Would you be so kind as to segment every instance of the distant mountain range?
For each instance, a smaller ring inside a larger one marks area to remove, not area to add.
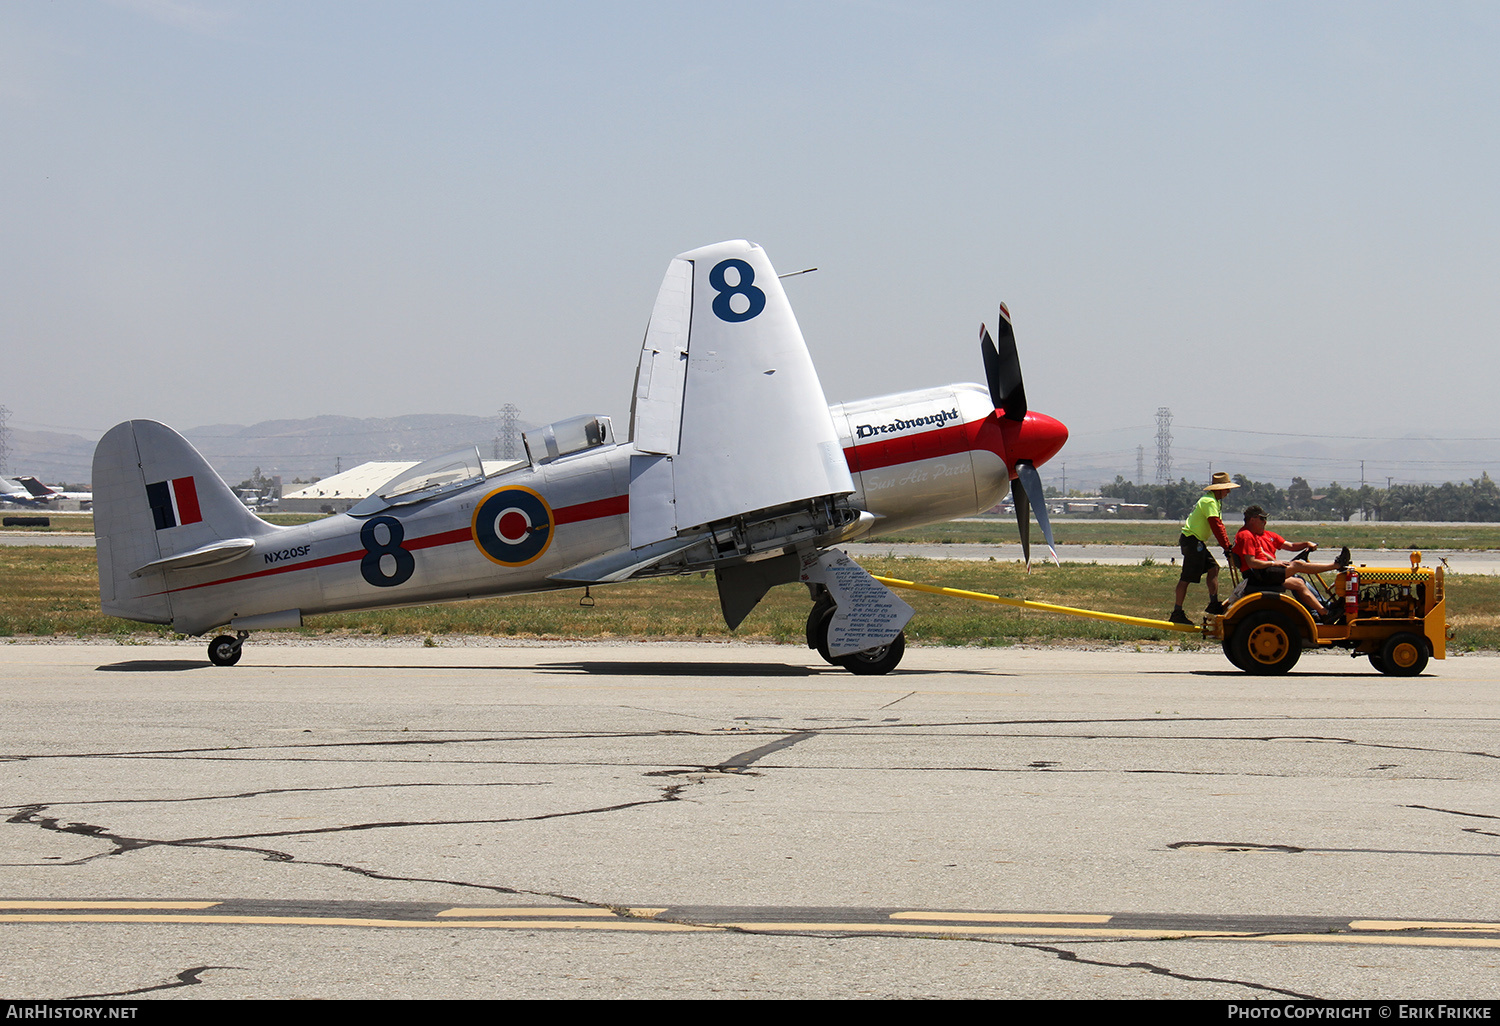
[[[288,491],[294,479],[322,478],[371,460],[420,460],[475,444],[486,459],[496,456],[496,446],[504,447],[495,418],[449,414],[418,414],[385,418],[323,416],[302,420],[275,420],[252,425],[207,425],[181,431],[231,486],[251,477],[258,467],[265,477],[281,476]],[[49,482],[90,483],[92,475],[92,458],[96,440],[69,434],[10,429],[9,468],[16,473],[31,474]],[[522,453],[519,436],[513,440],[518,456]],[[519,430],[529,430],[534,426],[522,421]]]
[[[420,460],[476,444],[484,458],[495,458],[498,426],[496,418],[447,414],[416,414],[388,418],[316,417],[308,419],[267,421],[253,425],[205,425],[182,432],[232,486],[252,476],[258,466],[265,477],[281,476],[288,491],[294,479],[322,478],[371,460]],[[1389,474],[1399,483],[1435,483],[1470,480],[1496,464],[1496,443],[1489,439],[1376,439],[1360,442],[1334,442],[1318,438],[1278,438],[1259,445],[1248,436],[1222,440],[1196,436],[1184,430],[1173,460],[1174,478],[1207,481],[1211,467],[1286,486],[1293,475],[1305,477],[1315,487],[1335,481],[1350,487],[1359,485],[1361,460],[1366,461],[1366,480],[1383,489]],[[35,475],[48,483],[90,484],[94,440],[77,435],[10,429],[9,473]],[[1041,471],[1046,485],[1093,491],[1119,474],[1134,481],[1136,448],[1123,449],[1112,439],[1104,445],[1080,435]],[[1153,479],[1154,451],[1143,453],[1147,483]],[[617,424],[617,434],[626,436],[628,424]],[[519,436],[513,442],[521,456]],[[536,425],[520,423],[520,431]],[[1110,450],[1091,454],[1090,448]]]

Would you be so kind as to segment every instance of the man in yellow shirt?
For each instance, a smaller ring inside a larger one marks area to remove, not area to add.
[[[1225,608],[1218,598],[1219,565],[1207,547],[1215,542],[1226,554],[1232,545],[1222,522],[1221,502],[1236,485],[1225,472],[1216,472],[1205,490],[1208,494],[1199,499],[1183,524],[1179,543],[1182,554],[1182,570],[1176,586],[1174,608],[1169,618],[1171,622],[1181,624],[1193,623],[1182,610],[1189,583],[1198,583],[1206,573],[1210,600],[1205,612],[1211,615],[1221,614]]]

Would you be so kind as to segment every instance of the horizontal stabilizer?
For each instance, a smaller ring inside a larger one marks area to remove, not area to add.
[[[137,578],[154,571],[163,571],[215,565],[229,562],[246,554],[254,547],[254,539],[238,538],[213,543],[182,553],[152,561],[131,572],[131,578]]]

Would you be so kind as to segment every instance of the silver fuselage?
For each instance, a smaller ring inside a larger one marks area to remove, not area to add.
[[[341,514],[304,525],[272,529],[256,536],[253,549],[228,563],[173,571],[161,578],[174,629],[194,635],[229,623],[237,627],[290,626],[310,614],[411,605],[578,587],[577,583],[551,580],[548,576],[630,544],[629,492],[632,444],[605,445],[549,461],[514,466],[447,495],[362,516]],[[881,532],[944,521],[990,509],[1006,494],[1012,476],[990,400],[981,386],[953,384],[830,407],[855,487],[846,505],[872,514]],[[535,510],[542,501],[552,517],[545,538],[520,533],[514,543],[504,540],[504,512],[511,497]],[[480,511],[495,524],[481,538]]]

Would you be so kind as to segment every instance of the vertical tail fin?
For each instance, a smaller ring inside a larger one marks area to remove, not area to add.
[[[141,570],[177,556],[236,539],[249,539],[278,530],[251,514],[191,444],[174,430],[150,420],[122,422],[105,434],[96,447],[93,464],[95,526],[102,610],[108,614],[150,623],[171,623],[173,616],[164,568]]]
[[[681,254],[669,265],[644,342],[633,404],[632,438],[638,451],[631,465],[631,545],[636,549],[692,528],[753,511],[854,491],[854,487],[820,381],[789,301],[765,252],[757,245],[737,239]]]

